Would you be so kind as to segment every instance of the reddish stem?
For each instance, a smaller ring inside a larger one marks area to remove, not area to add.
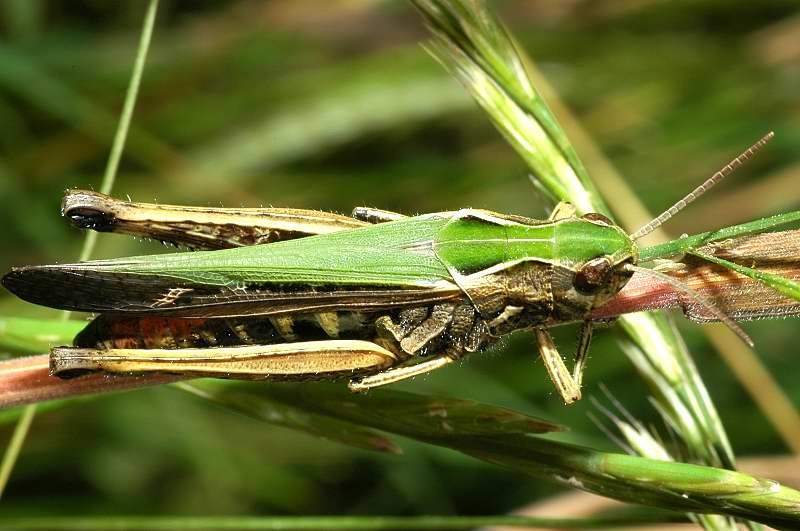
[[[183,379],[179,376],[152,375],[146,376],[112,376],[95,374],[69,380],[60,379],[50,375],[48,355],[37,355],[7,360],[0,362],[0,408],[91,394],[119,391],[154,385],[169,383]]]

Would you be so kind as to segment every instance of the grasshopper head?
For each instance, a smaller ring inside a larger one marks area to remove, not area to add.
[[[633,274],[627,264],[635,264],[637,260],[637,247],[625,231],[601,214],[589,213],[578,219],[574,219],[556,236],[565,258],[554,269],[552,284],[555,314],[562,319],[582,319],[585,314],[606,302],[625,286]]]

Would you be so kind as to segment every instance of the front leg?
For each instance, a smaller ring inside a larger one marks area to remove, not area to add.
[[[576,382],[565,365],[550,334],[546,329],[536,327],[535,331],[541,356],[549,376],[567,406],[581,398],[580,382]]]
[[[590,321],[584,321],[580,332],[573,370],[572,377],[579,390],[581,386],[583,374],[585,370],[589,347],[593,333],[594,322]]]

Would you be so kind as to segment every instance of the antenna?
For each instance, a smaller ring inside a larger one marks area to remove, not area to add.
[[[705,309],[737,335],[740,339],[750,347],[754,346],[753,341],[743,329],[736,324],[733,320],[711,301],[685,284],[674,278],[661,272],[631,264],[626,264],[626,268],[631,271],[652,276],[668,284],[677,290],[689,296],[693,302]]]
[[[734,171],[750,158],[774,137],[774,132],[770,131],[759,140],[696,188],[672,206],[650,222],[639,229],[631,236],[632,240],[636,240],[643,237],[652,232],[668,220]]]

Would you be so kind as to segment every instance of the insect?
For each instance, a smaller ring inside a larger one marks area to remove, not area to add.
[[[746,338],[735,323],[673,278],[640,266],[637,242],[744,162],[771,138],[771,132],[653,221],[631,235],[599,213],[577,216],[570,204],[560,203],[546,221],[470,208],[410,217],[371,208],[356,208],[351,217],[310,210],[197,208],[123,202],[95,192],[69,191],[63,200],[62,213],[78,227],[147,237],[200,250],[195,252],[14,268],[2,278],[3,286],[24,300],[54,308],[100,313],[76,338],[73,346],[52,349],[50,362],[52,374],[70,378],[87,372],[130,373],[154,372],[242,379],[312,379],[348,377],[350,390],[362,391],[432,371],[488,346],[514,330],[533,329],[547,372],[566,404],[578,400],[594,321],[587,316],[614,296],[636,272],[662,276]],[[568,370],[547,329],[567,322],[582,322],[573,371]]]

